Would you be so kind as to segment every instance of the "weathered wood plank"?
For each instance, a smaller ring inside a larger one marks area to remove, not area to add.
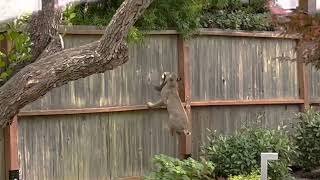
[[[159,99],[159,94],[153,88],[151,83],[160,83],[160,77],[162,72],[166,71],[177,72],[178,68],[177,38],[175,35],[163,36],[157,36],[155,35],[151,37],[146,37],[144,44],[138,44],[130,47],[130,59],[128,63],[112,71],[109,71],[103,74],[97,74],[68,84],[62,87],[54,89],[42,98],[23,109],[26,110],[42,110],[68,108],[68,109],[81,108],[93,108],[109,106],[118,106],[139,105],[144,104],[148,101],[155,101]],[[77,35],[73,36],[65,36],[65,46],[68,48],[81,45],[92,41],[98,38],[98,36],[84,36]]]
[[[5,149],[4,145],[5,145],[4,133],[2,128],[0,128],[0,179],[5,179],[6,177],[5,168],[6,170],[5,165],[5,154],[4,147]]]
[[[320,100],[320,72],[316,69],[314,67],[308,66],[309,80],[309,94],[311,103],[315,102],[319,102]]]
[[[178,36],[178,47],[177,45],[178,52],[178,69],[179,75],[182,79],[182,83],[180,83],[181,85],[179,88],[179,94],[181,99],[185,104],[185,109],[190,123],[189,125],[190,129],[192,129],[191,118],[192,118],[191,113],[191,98],[190,77],[190,72],[191,68],[190,65],[189,48],[188,41],[184,40],[182,36]],[[191,136],[187,136],[183,133],[180,139],[181,148],[180,146],[181,156],[183,159],[186,158],[192,154]]]
[[[242,99],[240,100],[257,99],[288,98],[299,98],[298,90],[297,69],[296,63],[287,61],[283,62],[279,62],[276,58],[282,56],[295,57],[294,48],[295,40],[273,39],[262,39],[237,37],[197,36],[191,40],[190,44],[192,83],[191,82],[192,92],[192,100],[196,101],[213,100],[227,100]]]
[[[303,63],[298,63],[297,70],[299,72],[297,72],[299,88],[299,95],[301,99],[304,99],[304,103],[301,107],[302,111],[307,108],[309,108],[310,104],[309,85],[309,75],[310,73],[308,71],[309,68]]]
[[[199,28],[196,34],[200,35],[213,36],[223,36],[244,37],[266,38],[292,39],[298,39],[298,35],[290,35],[284,36],[281,32],[259,31],[251,31],[229,30],[213,29],[205,28]],[[91,26],[60,26],[60,32],[62,33],[76,35],[103,35],[104,33],[104,27]],[[162,30],[158,31],[151,31],[145,32],[146,34],[151,35],[178,35],[179,33],[175,30]]]
[[[142,176],[150,170],[151,166],[151,158],[155,155],[160,153],[178,157],[179,153],[179,145],[177,136],[172,137],[166,123],[168,117],[165,110],[156,111],[150,110],[151,111],[94,114],[80,115],[55,116],[23,117],[19,125],[19,141],[22,169],[24,179],[44,180],[49,179],[71,179],[88,180],[113,179],[118,177],[135,176]]]
[[[11,125],[5,128],[4,134],[5,144],[5,154],[6,170],[6,174],[7,172],[10,177],[9,172],[16,171],[20,169],[20,166],[18,156],[18,120],[17,116],[15,116]]]
[[[194,107],[201,106],[238,106],[257,105],[281,105],[300,104],[304,104],[304,99],[263,99],[259,100],[221,100],[205,101],[191,102],[191,106],[196,106]]]

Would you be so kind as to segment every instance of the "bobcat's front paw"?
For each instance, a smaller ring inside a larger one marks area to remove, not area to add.
[[[154,103],[148,102],[147,103],[148,108],[152,108],[153,104]]]

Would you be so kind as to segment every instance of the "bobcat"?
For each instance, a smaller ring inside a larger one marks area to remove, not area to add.
[[[189,126],[189,120],[178,93],[178,85],[177,81],[182,80],[177,78],[176,74],[167,72],[165,72],[162,76],[162,82],[160,86],[156,86],[155,89],[161,92],[161,99],[154,103],[150,102],[146,103],[149,108],[153,108],[165,105],[169,114],[169,125],[172,131],[173,129],[179,134],[183,133],[187,135],[191,134]]]

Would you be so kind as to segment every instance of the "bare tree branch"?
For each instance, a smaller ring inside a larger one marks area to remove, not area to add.
[[[93,74],[105,72],[107,70],[111,70],[125,63],[128,59],[127,47],[124,41],[131,26],[135,23],[138,18],[150,4],[154,0],[125,0],[116,13],[107,27],[104,35],[99,41],[77,48],[68,49],[40,59],[24,68],[13,77],[4,85],[0,89],[0,126],[4,127],[8,125],[15,114],[17,114],[19,110],[29,103],[34,101],[45,94],[53,88],[58,87],[71,81],[86,77]]]

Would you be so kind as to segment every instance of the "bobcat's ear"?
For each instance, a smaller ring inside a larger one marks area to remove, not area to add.
[[[181,78],[177,78],[177,81],[181,81],[183,79]]]

